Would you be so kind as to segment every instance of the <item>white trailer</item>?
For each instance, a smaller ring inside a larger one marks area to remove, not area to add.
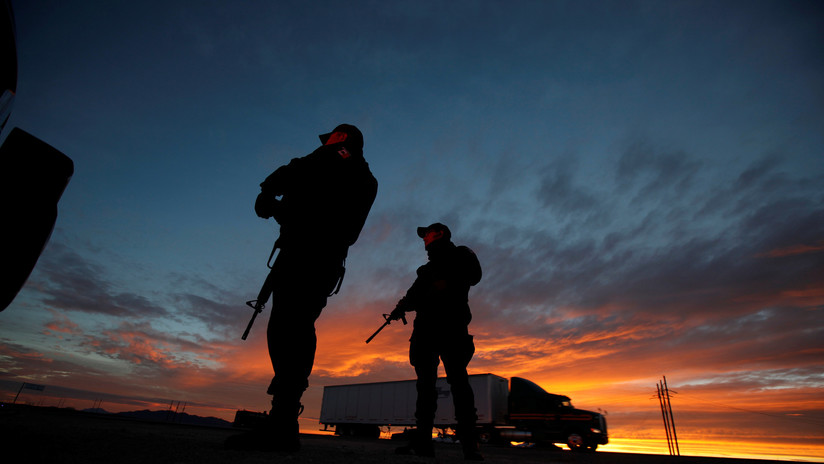
[[[338,434],[359,434],[374,435],[375,426],[415,426],[416,380],[395,381],[328,386],[324,386],[320,417],[320,423],[326,426],[335,426]],[[469,375],[470,384],[474,393],[479,424],[504,424],[507,412],[508,388],[508,380],[492,374]],[[438,405],[434,425],[439,428],[448,428],[456,424],[451,391],[445,378],[439,378],[436,383],[438,394]]]

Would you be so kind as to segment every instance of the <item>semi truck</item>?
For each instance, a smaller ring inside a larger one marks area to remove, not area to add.
[[[607,423],[603,414],[574,408],[568,396],[549,393],[536,384],[524,378],[514,377],[510,380],[493,374],[469,375],[474,394],[478,418],[477,426],[481,441],[485,443],[500,443],[521,442],[542,445],[565,444],[573,451],[595,451],[597,447],[608,443]],[[324,386],[319,420],[326,430],[333,426],[336,435],[379,438],[382,427],[408,428],[415,425],[415,405],[417,394],[414,380],[380,382]],[[456,426],[450,388],[445,378],[438,378],[436,385],[438,400],[435,427],[443,430],[452,429]]]

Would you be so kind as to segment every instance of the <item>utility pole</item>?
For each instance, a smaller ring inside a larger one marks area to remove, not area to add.
[[[38,391],[43,391],[46,387],[43,385],[27,383],[28,382],[23,382],[23,383],[17,393],[12,404],[16,404],[16,402],[20,394],[24,388],[26,389],[30,389]]]
[[[174,420],[175,410],[175,401],[171,400],[169,407],[167,410],[167,413],[165,417],[165,421],[167,422],[171,422]]]
[[[665,412],[665,408],[663,398],[662,385],[660,381],[656,384],[657,396],[659,401],[659,405],[661,409],[667,442],[669,455],[673,455],[672,440],[671,441],[670,429],[667,415]]]
[[[99,412],[97,411],[100,410],[102,411],[102,402],[103,402],[102,398],[96,398],[94,401],[93,405],[93,409],[95,412]]]
[[[675,429],[674,418],[671,405],[670,396],[665,376],[664,375],[663,381],[659,381],[657,385],[657,394],[661,408],[662,416],[670,455],[676,455],[680,456],[680,451],[677,440],[677,435]]]
[[[666,377],[663,375],[663,379],[666,396],[666,400],[669,412],[670,424],[671,426],[674,445],[675,447],[676,455],[680,456],[680,449],[679,449],[677,437],[673,414],[671,405],[669,391],[667,386]]]

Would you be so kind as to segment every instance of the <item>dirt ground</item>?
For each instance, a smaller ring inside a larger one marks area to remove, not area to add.
[[[47,408],[22,408],[0,409],[0,439],[4,455],[11,456],[22,450],[17,461],[33,464],[48,463],[165,464],[170,463],[224,464],[323,463],[400,464],[410,463],[431,464],[464,463],[459,444],[436,443],[436,459],[394,455],[394,448],[400,445],[397,441],[356,439],[317,435],[301,436],[302,451],[292,454],[250,451],[240,452],[225,450],[222,445],[227,436],[237,434],[237,430],[140,421]],[[546,449],[524,449],[485,445],[481,450],[489,464],[551,464],[560,463],[611,464],[765,464],[782,462],[775,461],[680,457],[596,452],[588,454]]]

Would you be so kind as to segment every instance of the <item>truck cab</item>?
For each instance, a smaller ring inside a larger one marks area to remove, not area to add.
[[[608,444],[606,421],[599,413],[574,408],[569,397],[550,393],[531,381],[514,376],[510,382],[510,389],[508,403],[508,422],[518,430],[529,431],[531,436],[530,440],[537,444],[564,443],[573,451],[595,451],[598,445]]]

